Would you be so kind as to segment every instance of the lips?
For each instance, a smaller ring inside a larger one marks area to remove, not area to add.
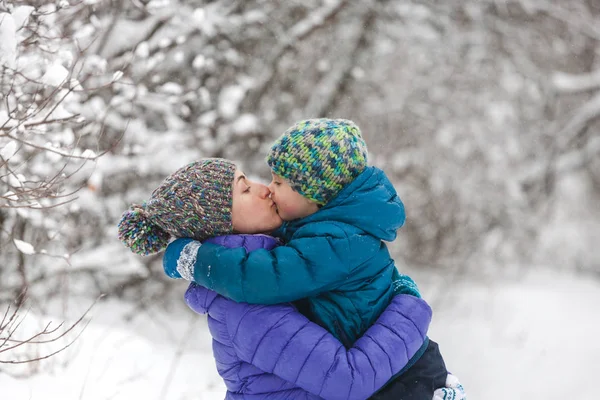
[[[276,204],[277,203],[273,203],[271,206],[271,208],[275,208],[275,211],[278,215],[279,213],[279,211]]]

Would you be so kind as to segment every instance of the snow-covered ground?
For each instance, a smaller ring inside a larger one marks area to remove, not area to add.
[[[430,331],[431,338],[439,343],[450,370],[456,374],[467,388],[470,399],[502,400],[507,399],[596,399],[598,391],[592,376],[600,358],[600,322],[597,311],[600,300],[600,281],[567,273],[536,270],[518,278],[495,279],[493,284],[477,281],[461,281],[449,286],[446,278],[419,277],[422,290],[435,306],[434,321]],[[50,371],[25,379],[16,379],[0,373],[0,398],[13,400],[108,400],[155,399],[184,400],[223,399],[224,387],[216,373],[210,349],[210,339],[203,316],[196,316],[183,309],[173,313],[148,311],[127,322],[123,317],[131,312],[133,305],[106,300],[93,309],[94,318],[76,344],[63,355],[44,365]],[[63,366],[65,359],[72,360]]]

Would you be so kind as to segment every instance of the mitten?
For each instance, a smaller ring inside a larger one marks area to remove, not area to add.
[[[460,383],[457,377],[448,373],[446,381],[446,387],[435,390],[434,395],[432,400],[466,400],[467,398],[464,388]]]
[[[421,298],[419,290],[416,284],[413,279],[406,275],[401,274],[395,271],[392,277],[392,286],[395,295],[402,294],[406,294]]]
[[[181,239],[177,239],[169,244],[166,249],[163,258],[163,267],[166,274],[170,277],[176,279],[184,279],[188,281],[193,281],[195,264],[198,251],[201,245],[201,243],[192,239],[183,238]]]

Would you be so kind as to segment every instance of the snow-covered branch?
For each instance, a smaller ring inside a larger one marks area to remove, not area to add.
[[[366,35],[372,28],[375,16],[374,1],[363,1],[361,4],[361,15],[357,16],[357,21],[354,25],[350,25],[347,29],[353,31],[349,42],[346,53],[348,55],[335,63],[331,71],[320,80],[310,98],[305,109],[306,115],[313,117],[324,117],[333,107],[335,102],[350,78],[351,72],[356,65],[361,49],[365,46]]]
[[[266,61],[264,71],[249,95],[249,104],[255,104],[265,94],[273,80],[273,77],[276,75],[279,61],[284,54],[298,43],[329,22],[343,9],[348,0],[337,0],[330,2],[321,8],[314,11],[304,19],[291,27],[276,46]]]
[[[553,73],[552,82],[557,91],[564,93],[575,93],[600,89],[600,69],[592,72],[584,74],[577,74],[577,75],[560,72]]]
[[[558,140],[558,148],[564,151],[569,147],[572,142],[582,135],[592,122],[600,118],[600,93],[597,93],[583,105],[578,108],[575,114],[567,123],[561,131],[557,134]]]
[[[575,114],[557,134],[557,143],[553,153],[543,162],[535,161],[530,167],[523,170],[518,180],[524,187],[531,187],[537,182],[543,180],[550,174],[564,174],[580,168],[584,166],[597,156],[600,149],[600,139],[597,137],[590,138],[581,148],[572,149],[572,143],[582,136],[590,125],[596,120],[600,118],[600,92],[577,110]]]
[[[574,12],[564,7],[564,6],[570,3],[555,2],[557,3],[549,2],[544,6],[542,6],[544,11],[557,20],[565,22],[568,26],[579,31],[594,40],[600,40],[600,36],[599,21],[580,11],[578,12]],[[542,4],[545,2],[540,2],[538,3]]]

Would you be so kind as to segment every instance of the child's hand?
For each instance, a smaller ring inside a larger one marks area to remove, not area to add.
[[[416,284],[413,279],[406,275],[400,274],[395,272],[393,277],[392,286],[394,291],[394,295],[403,294],[411,295],[416,297],[421,298],[419,290]]]
[[[464,388],[460,383],[457,377],[449,373],[446,380],[446,387],[435,390],[434,395],[432,400],[466,400],[467,398]]]
[[[166,249],[163,258],[163,267],[166,274],[170,277],[176,279],[184,279],[188,281],[193,281],[196,258],[198,250],[201,246],[201,242],[186,238],[181,239],[177,239],[169,244]]]

